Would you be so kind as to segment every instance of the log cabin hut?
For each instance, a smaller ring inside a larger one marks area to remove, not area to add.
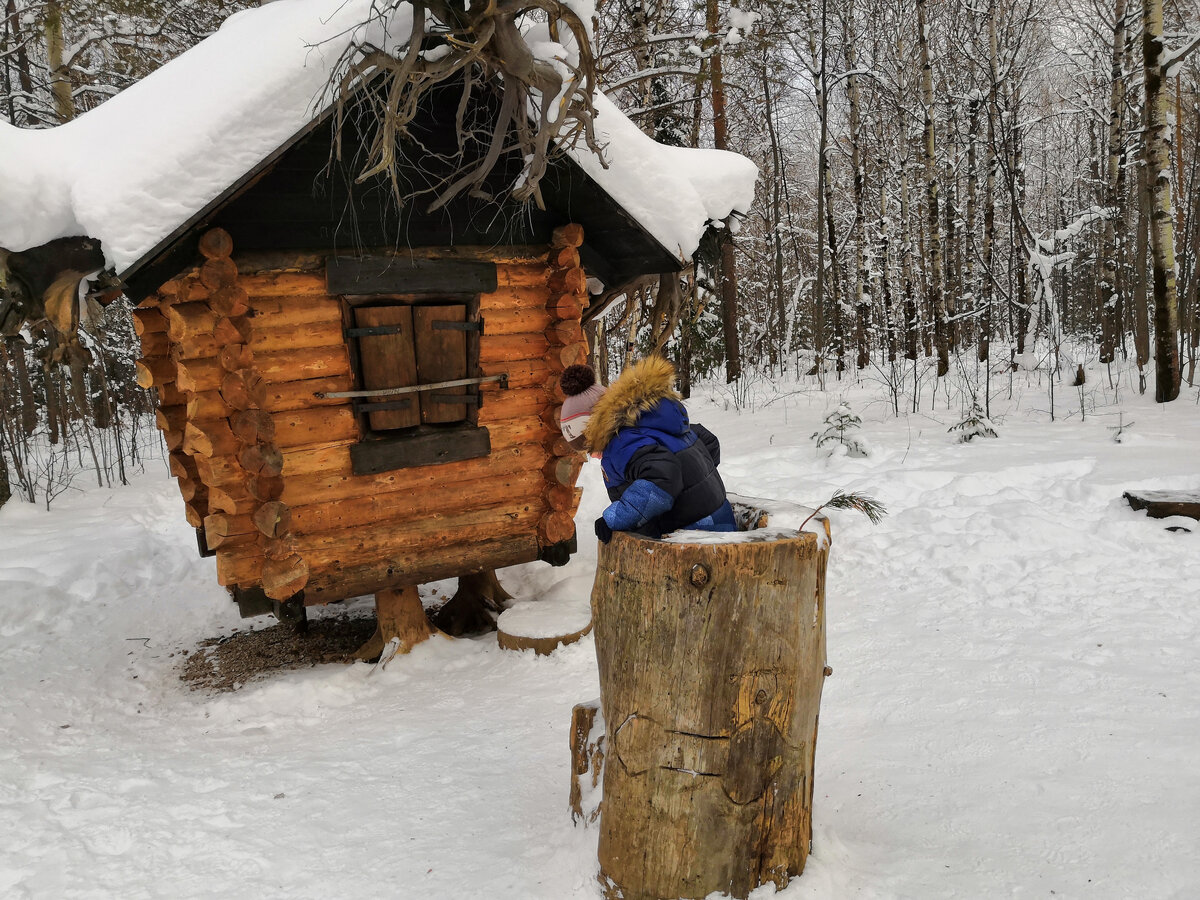
[[[538,559],[561,565],[574,550],[580,457],[560,439],[558,373],[589,354],[580,322],[595,290],[682,268],[707,225],[749,205],[755,167],[734,154],[659,147],[602,97],[596,99],[608,168],[585,149],[560,152],[542,183],[542,205],[518,206],[504,199],[522,161],[504,158],[481,188],[430,214],[420,202],[398,207],[383,176],[358,184],[352,151],[375,133],[369,105],[350,106],[335,155],[333,107],[313,105],[341,48],[354,34],[346,24],[367,18],[362,0],[290,0],[239,14],[212,37],[92,112],[58,129],[59,160],[74,153],[79,163],[43,175],[66,189],[0,199],[53,212],[17,229],[0,217],[0,243],[10,251],[10,272],[68,235],[96,240],[132,302],[141,346],[139,384],[157,393],[157,417],[188,522],[197,529],[201,553],[215,556],[217,578],[247,612],[295,613],[303,607],[374,593],[393,634],[412,625],[417,583],[483,573],[472,585],[478,602],[493,569]],[[443,176],[443,153],[456,144],[457,87],[431,91],[401,153],[401,179],[418,188]],[[36,166],[48,133],[0,132],[25,166]],[[472,127],[488,131],[496,110],[484,97],[468,113]]]

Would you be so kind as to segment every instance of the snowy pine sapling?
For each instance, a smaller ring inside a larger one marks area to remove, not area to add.
[[[979,405],[977,400],[973,400],[971,409],[963,420],[949,428],[948,432],[960,431],[958,441],[962,443],[966,443],[977,437],[986,437],[997,438],[998,434],[994,425]]]
[[[844,401],[824,419],[825,429],[812,435],[818,449],[829,443],[838,444],[846,448],[847,455],[857,458],[864,458],[869,455],[865,446],[850,433],[861,427],[861,419],[853,414],[848,403]]]
[[[1108,430],[1115,432],[1113,437],[1114,443],[1121,443],[1123,434],[1131,428],[1135,424],[1134,422],[1124,423],[1123,418],[1123,413],[1119,413],[1119,421],[1117,426],[1107,426]]]

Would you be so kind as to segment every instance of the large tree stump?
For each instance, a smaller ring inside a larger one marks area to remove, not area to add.
[[[768,880],[782,887],[803,869],[810,846],[813,764],[820,696],[825,669],[824,580],[827,546],[817,535],[779,529],[760,533],[750,532],[721,543],[658,542],[620,532],[601,548],[592,600],[606,741],[599,847],[600,881],[609,899],[702,898],[715,891],[741,898]]]

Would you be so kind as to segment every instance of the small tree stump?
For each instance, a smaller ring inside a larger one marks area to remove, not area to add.
[[[599,852],[601,886],[609,899],[704,898],[715,891],[741,898],[768,880],[782,887],[804,867],[810,845],[813,764],[819,705],[825,668],[824,579],[827,546],[817,535],[777,529],[758,535],[750,532],[721,543],[675,543],[619,533],[601,548],[592,600],[606,740]]]
[[[497,642],[502,649],[518,651],[532,650],[538,655],[549,655],[559,647],[576,643],[591,631],[591,608],[585,597],[560,596],[532,601],[517,601],[497,619]]]

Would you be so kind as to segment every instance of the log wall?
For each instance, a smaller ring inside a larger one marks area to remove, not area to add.
[[[580,323],[585,277],[577,256],[583,230],[568,225],[555,233],[553,246],[540,251],[419,251],[431,257],[467,255],[496,262],[498,289],[479,298],[485,329],[479,344],[480,375],[509,374],[507,391],[487,383],[477,424],[488,428],[492,451],[488,457],[354,476],[349,449],[363,437],[349,400],[321,399],[314,394],[350,390],[356,386],[345,341],[340,299],[328,293],[321,258],[295,258],[296,270],[283,271],[279,259],[237,258],[228,235],[216,228],[200,240],[205,263],[166,284],[135,312],[144,355],[139,365],[139,383],[159,390],[159,418],[189,519],[216,555],[218,579],[225,586],[262,587],[269,597],[285,601],[303,589],[306,602],[324,602],[532,560],[542,548],[572,538],[579,493],[574,484],[582,461],[560,437],[558,375],[566,365],[587,359]]]

